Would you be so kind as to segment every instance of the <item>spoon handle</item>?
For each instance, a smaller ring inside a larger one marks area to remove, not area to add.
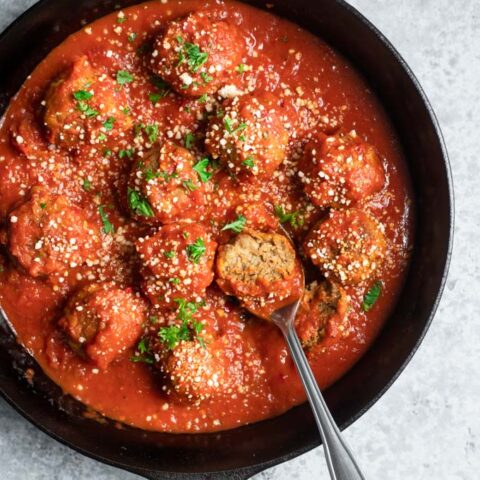
[[[365,480],[351,452],[343,439],[339,430],[324,400],[299,340],[294,327],[291,323],[288,327],[281,328],[283,333],[289,346],[292,357],[303,383],[316,420],[324,448],[327,463],[331,479],[336,480]]]

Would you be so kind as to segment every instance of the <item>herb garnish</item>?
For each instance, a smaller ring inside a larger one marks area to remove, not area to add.
[[[205,254],[206,250],[206,246],[204,240],[201,238],[197,238],[195,242],[196,243],[191,244],[186,247],[187,254],[189,258],[193,263],[198,264],[201,257]]]
[[[195,73],[207,62],[208,58],[208,53],[204,52],[196,45],[188,42],[184,42],[182,37],[177,37],[177,40],[182,46],[179,52],[179,56],[178,67],[186,61],[187,61],[189,67],[192,72]]]
[[[193,182],[191,179],[189,179],[182,182],[182,186],[189,192],[192,192],[196,190],[197,188],[197,187]]]
[[[128,71],[120,70],[119,70],[116,75],[116,80],[119,85],[125,85],[129,83],[133,82],[134,78]]]
[[[120,159],[126,158],[124,157],[132,158],[135,151],[135,149],[134,148],[131,148],[127,149],[123,149],[119,151],[118,155]]]
[[[304,222],[303,218],[298,215],[300,215],[299,211],[290,212],[290,213],[285,212],[282,206],[276,205],[274,208],[276,216],[277,216],[282,224],[286,223],[290,223],[293,228],[297,228],[299,226],[303,226]]]
[[[114,117],[108,117],[108,119],[103,123],[103,127],[108,131],[112,130],[114,125],[115,119]]]
[[[211,172],[207,172],[207,169],[209,165],[210,161],[208,158],[203,158],[198,162],[194,165],[193,170],[196,171],[200,179],[203,183],[208,182],[211,178],[213,174]]]
[[[185,148],[190,149],[191,149],[195,142],[195,136],[192,132],[188,132],[185,136],[184,142],[185,144]]]
[[[108,235],[109,234],[113,234],[114,232],[114,227],[113,225],[109,220],[104,210],[104,206],[102,205],[101,204],[98,208],[99,213],[102,221],[103,227],[103,232]]]
[[[164,256],[169,259],[173,258],[177,255],[176,254],[174,250],[169,250],[171,251],[166,251],[164,252]]]
[[[372,309],[379,297],[381,293],[382,287],[382,282],[377,280],[365,295],[362,304],[362,309],[366,312]]]
[[[94,95],[90,92],[85,90],[79,90],[75,92],[74,91],[73,95],[76,100],[81,101],[86,101],[90,100],[93,96]]]
[[[241,63],[243,64],[239,64],[236,68],[236,71],[239,73],[244,73],[245,69],[245,64]]]
[[[138,192],[128,187],[127,193],[128,197],[128,202],[131,209],[138,215],[146,217],[153,217],[154,215],[153,209],[147,199],[146,199]]]
[[[159,129],[157,124],[150,124],[152,125],[147,125],[143,128],[147,136],[150,143],[154,143],[158,138],[159,133]]]
[[[85,178],[82,183],[82,188],[86,191],[90,191],[91,187],[91,181],[89,179]]]
[[[249,156],[246,160],[242,162],[242,164],[250,168],[254,168],[255,164],[254,159],[252,156]]]
[[[231,230],[236,233],[240,233],[242,232],[244,228],[246,223],[246,219],[243,215],[239,215],[236,220],[226,225],[222,228],[222,231]]]
[[[154,364],[154,358],[151,352],[148,339],[144,337],[139,342],[137,346],[137,351],[140,355],[135,355],[130,358],[130,361],[134,363],[141,363]]]

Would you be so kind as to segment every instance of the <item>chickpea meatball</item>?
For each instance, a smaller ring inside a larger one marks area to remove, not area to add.
[[[212,19],[206,12],[195,12],[179,20],[170,21],[165,30],[155,41],[150,64],[153,71],[172,85],[175,90],[182,95],[195,96],[216,92],[221,86],[229,82],[232,77],[236,74],[235,69],[242,61],[246,48],[243,36],[236,26],[225,21]]]
[[[357,209],[350,209],[346,210],[332,210],[326,220],[322,221],[310,231],[304,242],[304,251],[326,277],[335,279],[343,285],[354,285],[364,283],[373,277],[384,261],[386,254],[386,241],[382,225],[375,219],[365,212]]]
[[[83,288],[71,297],[59,322],[59,326],[66,335],[69,344],[73,350],[85,357],[96,366],[102,369],[106,368],[120,355],[135,344],[142,332],[142,326],[146,318],[146,306],[144,301],[129,289],[123,289],[113,283],[91,284]]]
[[[305,348],[309,348],[321,343],[325,346],[328,344],[334,343],[343,335],[348,335],[349,331],[349,319],[348,315],[350,308],[350,300],[344,289],[338,284],[329,280],[325,280],[319,283],[314,282],[306,288],[296,319],[296,330],[302,344]]]
[[[137,220],[152,223],[170,223],[182,218],[190,218],[199,213],[199,208],[206,203],[205,185],[199,180],[199,176],[193,169],[195,162],[193,155],[187,150],[168,141],[161,147],[155,148],[140,162],[135,165],[131,173],[127,197],[129,207],[132,214]]]
[[[295,295],[300,296],[302,279],[302,275],[295,251],[291,243],[285,236],[275,233],[266,233],[251,231],[246,231],[236,236],[230,243],[219,247],[216,264],[217,283],[226,294],[237,296],[247,308],[266,317],[275,310],[288,303]]]
[[[73,268],[95,258],[97,250],[101,247],[101,235],[97,226],[88,219],[84,211],[79,207],[71,203],[67,197],[48,193],[42,189],[34,189],[31,198],[11,213],[9,217],[9,250],[19,263],[31,276],[36,277],[48,276],[62,271],[67,268]]]
[[[120,87],[117,83],[102,70],[93,67],[85,55],[73,63],[72,67],[51,84],[46,96],[45,103],[44,121],[49,133],[49,141],[68,150],[77,148],[80,142],[96,143],[100,144],[109,137],[115,137],[133,126],[133,118],[127,114],[128,100],[124,89]]]
[[[306,145],[304,156],[299,166],[299,176],[304,186],[305,192],[314,204],[323,208],[327,207],[342,208],[352,206],[382,189],[385,181],[385,176],[382,164],[376,149],[372,146],[362,141],[354,131],[347,135],[328,136],[320,134]]]
[[[215,254],[216,244],[210,237],[205,227],[201,224],[181,223],[176,223],[163,226],[154,234],[138,240],[136,244],[136,248],[142,262],[143,289],[153,304],[168,307],[173,306],[176,298],[183,298],[193,300],[204,297],[206,288],[213,282],[213,263]]]
[[[271,175],[278,168],[285,158],[290,135],[284,125],[283,110],[278,99],[270,93],[264,93],[232,98],[225,101],[222,107],[222,116],[216,115],[212,117],[206,136],[205,144],[208,150],[214,158],[218,158],[236,175],[244,175],[248,177],[263,177]]]
[[[196,341],[181,342],[177,347],[162,356],[158,367],[168,378],[175,392],[186,399],[199,401],[214,397],[229,395],[236,393],[243,383],[243,368],[239,353],[244,348],[241,336],[227,335],[210,342],[205,346]]]

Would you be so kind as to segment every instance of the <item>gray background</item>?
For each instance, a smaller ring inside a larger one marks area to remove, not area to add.
[[[415,72],[432,102],[441,123],[451,157],[456,191],[456,235],[452,267],[444,296],[434,323],[421,348],[402,376],[379,402],[345,433],[368,479],[389,480],[448,480],[480,478],[480,378],[478,365],[480,361],[480,254],[477,249],[480,220],[480,198],[478,194],[480,178],[479,154],[480,98],[480,1],[473,0],[350,0],[353,4],[382,30],[398,49]],[[61,479],[132,480],[138,477],[87,459],[52,440],[31,426],[0,399],[0,476],[2,480]],[[322,449],[316,449],[308,454],[258,475],[255,480],[280,479],[328,479]],[[0,30],[4,29],[15,17],[34,2],[30,0],[0,0]]]

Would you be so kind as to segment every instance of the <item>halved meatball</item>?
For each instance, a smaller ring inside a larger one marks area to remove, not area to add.
[[[216,245],[203,225],[187,223],[176,223],[163,226],[152,235],[138,240],[136,244],[136,248],[142,262],[143,289],[146,294],[153,304],[168,307],[173,306],[176,298],[191,300],[204,297],[206,288],[213,282],[213,267]]]
[[[219,158],[235,175],[258,176],[269,176],[278,168],[285,158],[289,139],[289,135],[285,125],[287,121],[283,116],[283,109],[278,99],[270,93],[264,93],[241,96],[225,101],[222,106],[222,116],[218,114],[212,117],[206,136],[205,144],[208,150],[214,158]]]
[[[381,266],[385,258],[387,249],[383,226],[375,219],[365,212],[358,209],[349,209],[347,210],[332,210],[327,219],[320,222],[310,231],[304,242],[304,251],[312,261],[326,277],[335,279],[343,285],[353,285],[363,283],[372,278]]]
[[[227,83],[235,73],[235,68],[242,63],[242,58],[246,49],[244,38],[236,26],[223,20],[212,19],[207,12],[194,12],[182,19],[170,21],[165,30],[155,41],[150,63],[152,70],[166,81],[170,83],[178,93],[191,96],[200,96],[207,93],[214,93],[223,85]]]
[[[320,207],[327,207],[342,208],[351,206],[381,190],[385,181],[385,176],[382,164],[377,151],[373,146],[361,140],[354,131],[347,135],[328,136],[320,134],[306,145],[304,155],[299,165],[299,170],[298,174],[304,186],[305,192],[314,204]]]
[[[71,297],[59,322],[60,327],[67,337],[67,341],[73,350],[84,356],[96,366],[105,370],[119,355],[135,344],[142,332],[142,326],[146,318],[146,306],[144,301],[130,289],[124,289],[112,282],[87,285]]]
[[[140,162],[136,163],[130,176],[129,187],[127,193],[127,198],[130,211],[137,220],[152,223],[170,223],[182,218],[199,216],[201,206],[206,203],[205,190],[205,184],[200,181],[198,175],[193,169],[195,162],[193,155],[187,150],[167,140],[161,147],[156,147],[147,154]]]
[[[307,348],[317,345],[321,342],[324,345],[337,341],[343,335],[348,335],[349,331],[349,320],[348,315],[350,307],[350,300],[344,289],[339,284],[327,280],[319,282],[314,282],[307,286],[295,321],[297,333],[303,346]]]
[[[115,138],[133,125],[133,119],[128,113],[128,100],[124,89],[102,70],[93,67],[85,55],[74,62],[70,69],[51,84],[46,96],[45,105],[44,121],[49,133],[49,141],[66,149],[76,149],[80,142],[95,144],[100,144],[108,138]]]
[[[286,304],[293,298],[300,296],[302,279],[302,275],[295,251],[291,243],[285,236],[275,233],[267,233],[251,231],[246,231],[236,236],[230,243],[219,247],[216,264],[217,283],[226,294],[237,296],[247,308],[266,317],[275,310]]]
[[[67,197],[59,195],[53,195],[42,189],[34,189],[31,198],[11,213],[9,217],[9,250],[23,268],[33,277],[39,277],[51,275],[83,264],[89,260],[94,260],[101,245],[101,234],[97,225],[90,221],[80,207],[73,205]]]

